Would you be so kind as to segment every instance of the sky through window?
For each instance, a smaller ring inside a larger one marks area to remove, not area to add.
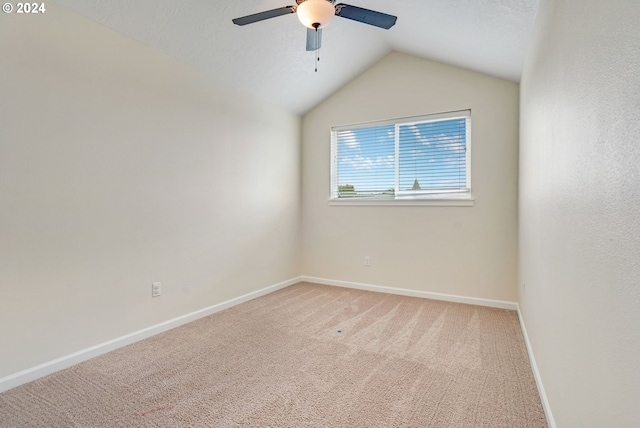
[[[348,129],[335,132],[337,162],[335,172],[336,178],[338,197],[395,197],[403,195],[468,191],[467,168],[467,117],[455,117],[451,118]]]

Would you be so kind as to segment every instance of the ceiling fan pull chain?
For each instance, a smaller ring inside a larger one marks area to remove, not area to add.
[[[316,35],[316,53],[315,68],[315,72],[319,71],[318,70],[318,63],[320,59],[319,56],[319,48],[320,50],[319,41],[319,34],[318,29],[320,25],[319,23],[315,23],[312,25],[315,29]]]
[[[317,64],[320,60],[319,51],[320,53],[319,36],[318,28],[316,28],[316,44],[317,48],[316,55],[317,59],[316,60],[316,73],[317,71]]]

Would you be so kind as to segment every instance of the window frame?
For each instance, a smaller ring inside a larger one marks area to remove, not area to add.
[[[473,206],[474,200],[472,192],[471,181],[472,174],[471,165],[472,150],[471,143],[472,124],[471,117],[471,109],[453,111],[383,120],[335,126],[331,126],[330,172],[329,205],[373,206]],[[409,191],[399,191],[395,193],[393,198],[375,197],[347,198],[340,198],[335,196],[337,187],[338,149],[337,132],[358,130],[359,129],[394,125],[396,135],[394,157],[395,189],[399,188],[399,147],[400,143],[397,134],[400,126],[404,126],[431,121],[437,121],[457,118],[465,118],[466,181],[468,192],[443,191],[416,195]]]

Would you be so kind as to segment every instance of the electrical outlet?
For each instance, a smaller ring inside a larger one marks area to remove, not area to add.
[[[522,284],[523,294],[524,296],[526,293],[526,283],[523,282]]]
[[[161,282],[156,282],[152,284],[152,297],[159,297],[161,294]]]
[[[364,258],[364,266],[365,266],[369,267],[370,265],[370,257],[366,256]]]

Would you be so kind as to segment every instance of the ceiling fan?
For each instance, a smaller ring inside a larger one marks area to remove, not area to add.
[[[241,26],[292,13],[296,13],[301,22],[307,29],[306,51],[318,51],[321,44],[322,29],[330,23],[334,15],[385,29],[389,29],[396,23],[397,17],[383,13],[342,3],[335,5],[335,0],[295,0],[296,4],[266,11],[233,19],[233,23]]]

